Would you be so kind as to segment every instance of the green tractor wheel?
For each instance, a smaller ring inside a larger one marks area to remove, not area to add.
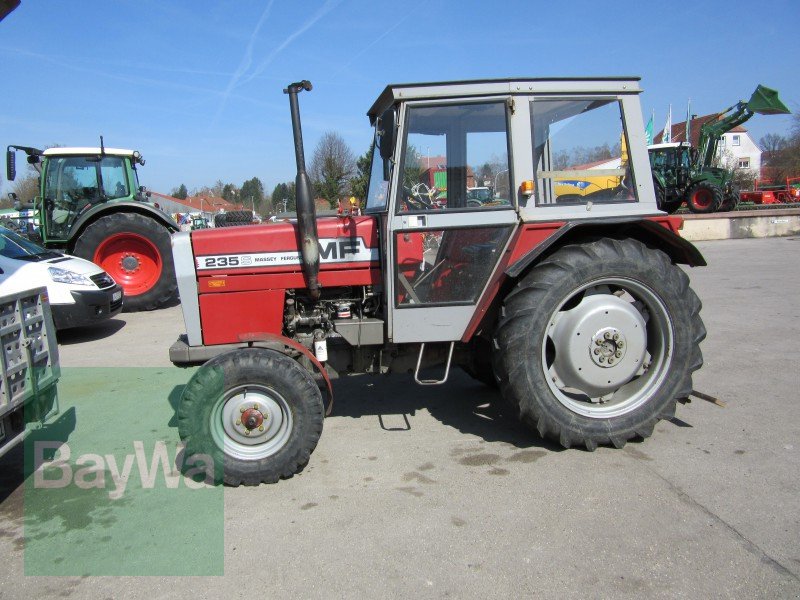
[[[722,190],[717,186],[708,182],[704,181],[695,184],[689,189],[686,200],[687,205],[691,212],[699,214],[713,213],[719,210],[724,200],[724,196]]]
[[[130,312],[155,309],[173,300],[177,293],[177,288],[170,242],[170,231],[152,218],[137,213],[115,213],[101,217],[87,227],[74,244],[73,254],[98,264],[124,288],[124,298],[123,311]]]

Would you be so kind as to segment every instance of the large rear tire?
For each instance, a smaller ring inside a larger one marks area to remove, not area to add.
[[[689,189],[686,202],[689,209],[692,213],[703,214],[717,212],[720,208],[724,200],[723,191],[717,186],[707,182],[698,182]]]
[[[322,432],[324,415],[322,396],[311,375],[293,359],[272,350],[249,348],[229,352],[215,357],[196,372],[184,390],[178,411],[178,428],[181,439],[186,441],[186,457],[200,454],[213,457],[215,478],[233,486],[276,482],[281,479],[290,478],[307,464]]]
[[[603,239],[589,243],[563,247],[528,273],[505,299],[495,336],[494,368],[506,406],[519,418],[543,437],[551,438],[567,448],[581,445],[592,451],[599,445],[610,444],[618,448],[634,437],[648,438],[658,420],[673,417],[677,399],[688,397],[692,389],[691,374],[703,364],[699,344],[705,338],[705,330],[699,315],[701,303],[689,286],[688,277],[662,252],[647,247],[638,241]]]
[[[249,225],[253,223],[253,212],[248,210],[241,211],[229,211],[225,213],[216,214],[214,219],[216,227],[228,227],[245,225]]]
[[[107,272],[123,287],[125,296],[122,310],[129,312],[155,309],[173,299],[177,291],[169,230],[154,219],[137,213],[124,213],[120,212],[101,217],[86,228],[74,244],[74,254],[95,263]]]

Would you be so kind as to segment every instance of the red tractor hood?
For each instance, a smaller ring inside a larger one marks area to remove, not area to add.
[[[192,244],[198,275],[209,275],[296,272],[301,270],[298,226],[295,220],[273,223],[192,231]],[[317,220],[320,249],[320,271],[376,266],[380,259],[376,218],[363,216],[359,217],[325,217]]]

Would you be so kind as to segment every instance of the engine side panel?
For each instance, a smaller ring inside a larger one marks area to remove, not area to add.
[[[285,294],[284,290],[263,290],[220,294],[201,294],[200,299],[200,308],[204,345],[211,345],[244,342],[243,336],[256,336],[260,334],[271,334],[280,335],[282,327],[282,311]],[[280,311],[274,308],[280,306]]]

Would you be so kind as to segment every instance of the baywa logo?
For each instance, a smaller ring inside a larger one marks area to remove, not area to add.
[[[73,485],[81,489],[107,489],[109,498],[114,501],[122,498],[132,478],[133,468],[135,464],[142,490],[159,488],[176,489],[182,485],[189,489],[199,489],[215,487],[215,461],[209,454],[194,454],[186,457],[185,444],[177,443],[175,453],[170,457],[166,442],[155,441],[149,460],[143,442],[133,441],[133,454],[127,454],[119,460],[112,454],[104,455],[89,453],[79,455],[71,462],[72,452],[67,443],[52,441],[34,441],[34,489],[59,489]],[[47,460],[45,455],[53,455]]]

